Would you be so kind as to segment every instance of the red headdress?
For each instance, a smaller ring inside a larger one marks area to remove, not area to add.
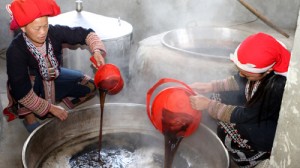
[[[278,74],[285,76],[288,70],[290,59],[290,52],[286,48],[283,43],[280,42],[271,36],[263,33],[258,33],[248,37],[239,45],[235,51],[236,52],[229,57],[240,69],[250,72],[255,73],[261,73],[266,72],[270,67]]]
[[[11,14],[12,18],[10,26],[10,29],[14,30],[18,28],[26,25],[32,22],[33,21],[37,18],[44,16],[55,16],[59,14],[60,14],[60,7],[56,4],[55,0],[15,0],[10,4],[6,6],[6,7],[9,13]]]

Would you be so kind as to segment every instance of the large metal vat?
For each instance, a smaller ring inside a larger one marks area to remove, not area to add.
[[[70,11],[72,12],[63,13],[57,16],[53,17],[49,17],[49,23],[54,25],[57,24],[62,25],[66,25],[72,27],[80,26],[86,28],[92,28],[99,36],[104,43],[106,48],[107,52],[106,62],[116,64],[120,69],[123,75],[128,75],[128,70],[129,56],[128,56],[132,41],[132,33],[133,29],[131,24],[118,18],[113,18],[100,15],[85,11]],[[91,53],[87,46],[71,46],[65,45],[63,52],[63,66],[69,68],[79,70],[87,74],[92,77],[94,77],[94,69],[91,65],[90,59]]]
[[[36,168],[42,165],[47,165],[51,164],[43,162],[56,150],[61,155],[58,157],[53,157],[51,161],[55,163],[55,167],[67,167],[67,165],[60,165],[62,160],[71,157],[71,155],[75,154],[94,140],[97,140],[99,129],[99,118],[100,116],[99,105],[92,105],[94,106],[87,107],[70,112],[68,119],[66,121],[62,122],[57,119],[50,120],[42,125],[31,134],[26,141],[23,147],[22,156],[22,160],[24,168]],[[163,135],[156,130],[154,128],[147,117],[145,105],[137,104],[107,103],[105,107],[103,129],[104,138],[109,133],[121,134],[119,133],[136,133],[141,134],[139,143],[143,144],[149,148],[158,149],[152,151],[160,153],[163,157],[163,150],[164,146]],[[176,160],[178,157],[187,159],[185,160],[191,164],[190,167],[197,168],[221,168],[219,167],[225,168],[229,166],[229,160],[227,152],[221,142],[213,132],[204,125],[201,124],[196,132],[182,141],[175,157],[174,164],[175,168],[177,164]],[[155,137],[155,142],[143,137],[144,135]],[[150,167],[144,165],[134,166],[137,167]],[[83,147],[78,147],[78,144],[83,144]],[[140,158],[144,159],[148,158]]]
[[[250,35],[250,32],[243,31],[235,29],[223,27],[192,27],[194,28],[179,29],[173,30],[168,32],[163,36],[161,40],[164,45],[172,49],[180,51],[184,53],[188,53],[202,57],[217,58],[215,59],[229,59],[230,53],[233,53],[236,48],[246,37]]]
[[[132,59],[131,57],[129,69],[131,85],[143,94],[144,88],[150,88],[158,79],[166,77],[174,78],[189,83],[199,81],[207,81],[224,78],[236,72],[235,67],[229,59],[229,55],[233,52],[242,40],[252,33],[239,30],[221,27],[193,27],[195,28],[183,29],[177,29],[147,38],[139,42],[137,53]]]

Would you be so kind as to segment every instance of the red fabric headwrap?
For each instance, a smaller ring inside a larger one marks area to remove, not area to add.
[[[30,23],[36,19],[43,16],[55,16],[59,14],[60,14],[60,7],[56,4],[55,0],[15,0],[11,3],[10,7],[11,13],[12,11],[13,18],[11,22],[11,29],[16,29],[17,26],[14,24],[16,24],[20,27],[24,26]]]
[[[290,60],[290,52],[286,49],[284,45],[271,36],[263,33],[257,33],[246,38],[240,45],[235,52],[235,54],[231,56],[231,60],[240,68],[246,71],[254,73],[261,73],[266,72],[269,68],[273,68],[276,73],[284,75],[287,73]]]

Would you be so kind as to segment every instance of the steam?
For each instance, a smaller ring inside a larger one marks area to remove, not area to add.
[[[214,76],[216,69],[224,67],[219,65],[216,66],[212,63],[217,61],[204,60],[200,63],[194,58],[183,53],[171,52],[167,52],[160,42],[162,33],[179,28],[189,28],[202,26],[221,25],[232,21],[232,16],[236,13],[235,7],[231,8],[224,8],[224,6],[235,6],[236,2],[219,0],[210,1],[202,0],[198,1],[192,0],[182,0],[176,1],[170,0],[154,2],[150,0],[143,1],[137,0],[122,2],[113,0],[108,2],[102,1],[100,6],[91,6],[88,2],[84,2],[85,10],[97,13],[101,10],[101,15],[116,18],[120,18],[125,20],[132,24],[133,28],[132,35],[124,36],[117,38],[105,40],[104,43],[107,49],[107,53],[106,62],[117,65],[120,69],[125,82],[124,90],[117,95],[110,96],[105,100],[108,102],[121,102],[140,103],[144,104],[147,90],[159,79],[165,77],[175,78],[184,82],[189,83],[197,81],[207,81],[221,76]],[[82,71],[93,77],[95,72],[90,69],[84,69],[90,65],[88,57],[82,59],[82,55],[76,51],[72,52],[68,51],[70,56],[69,60],[75,60],[80,63],[69,62],[70,68],[79,66]],[[106,29],[104,23],[93,22],[97,30]],[[116,5],[112,8],[128,8],[128,10],[115,10],[104,8],[106,6],[111,6],[112,3]],[[74,58],[74,55],[79,55],[79,57]],[[112,26],[111,30],[116,29]],[[77,22],[81,24],[86,22]],[[83,55],[89,55],[88,52]],[[204,65],[209,67],[205,69]]]
[[[203,26],[226,25],[234,24],[232,22],[241,22],[248,21],[248,18],[239,17],[239,18],[232,17],[241,11],[234,10],[239,7],[237,1],[226,1],[220,0],[208,1],[202,0],[198,1],[190,0],[182,0],[176,1],[170,0],[155,2],[148,0],[144,1],[138,0],[126,2],[116,2],[116,8],[121,8],[125,5],[132,10],[122,11],[117,14],[112,12],[114,11],[100,8],[103,13],[116,17],[121,17],[133,25],[133,40],[130,47],[129,52],[125,51],[129,48],[124,48],[124,44],[117,42],[118,44],[113,47],[115,51],[111,51],[106,61],[117,65],[121,68],[122,74],[127,82],[122,92],[117,95],[109,96],[107,102],[122,102],[139,103],[146,104],[145,99],[147,91],[151,87],[161,78],[168,77],[180,80],[188,84],[197,81],[208,81],[225,77],[232,72],[233,68],[227,66],[233,66],[229,61],[218,63],[218,60],[197,58],[187,54],[167,50],[166,47],[161,45],[161,39],[164,33],[168,31],[180,28],[191,28]],[[133,10],[139,15],[130,15]],[[115,50],[122,50],[127,52],[123,53]],[[225,8],[230,5],[232,8]]]

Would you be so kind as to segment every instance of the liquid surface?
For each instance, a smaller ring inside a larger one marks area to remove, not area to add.
[[[164,141],[162,136],[160,138],[150,135],[138,133],[128,133],[123,132],[117,133],[104,134],[102,141],[101,159],[102,163],[99,163],[98,136],[88,142],[65,144],[51,153],[39,167],[46,168],[58,168],[62,167],[67,168],[129,168],[162,168],[164,163]],[[194,150],[193,147],[187,146],[185,144],[181,144],[181,148],[178,150],[173,162],[172,168],[210,168],[208,161],[205,161],[205,155],[202,155],[199,150]]]
[[[99,157],[99,151],[96,143],[87,146],[81,151],[73,156],[69,161],[70,167],[75,168],[91,167],[102,168],[132,168],[148,166],[149,167],[161,168],[163,163],[163,151],[155,148],[154,149],[158,151],[153,151],[152,147],[145,143],[150,140],[154,142],[159,142],[158,139],[149,136],[146,141],[142,140],[146,137],[141,136],[141,134],[131,133],[130,132],[130,136],[134,138],[128,138],[128,133],[122,133],[118,134],[111,134],[103,136],[102,149]],[[156,145],[154,146],[159,146],[160,144],[153,143]],[[99,159],[101,160],[99,163]]]

